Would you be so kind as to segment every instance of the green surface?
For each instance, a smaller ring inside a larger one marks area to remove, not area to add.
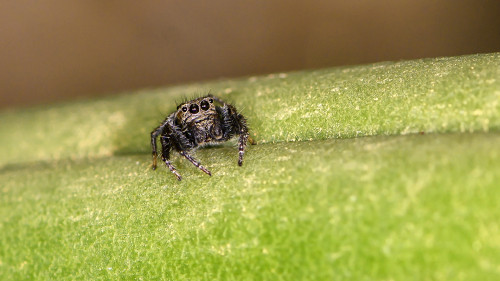
[[[500,58],[499,53],[459,57],[421,60],[278,74],[135,92],[112,98],[0,112],[0,275],[2,280],[43,279],[66,279],[87,280],[110,279],[228,280],[495,280],[500,278],[500,209],[497,205],[500,197]],[[175,154],[173,160],[184,179],[180,183],[163,165],[156,171],[150,171],[149,132],[186,96],[202,95],[209,91],[230,101],[247,116],[258,145],[249,147],[243,167],[237,167],[237,152],[234,143],[200,150],[194,154],[214,175],[209,177]]]

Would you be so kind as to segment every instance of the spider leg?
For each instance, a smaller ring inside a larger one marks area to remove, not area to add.
[[[160,138],[162,146],[162,158],[163,162],[167,165],[171,172],[176,176],[179,181],[182,179],[181,175],[179,174],[175,168],[171,163],[169,160],[169,155],[171,147],[170,143],[167,138],[168,137],[161,136]]]
[[[248,139],[250,138],[250,143],[251,143],[255,142],[249,136],[248,127],[246,123],[246,120],[241,114],[237,113],[236,109],[231,105],[228,105],[228,112],[233,115],[235,126],[236,124],[238,129],[240,130],[235,133],[239,134],[239,151],[238,166],[242,166],[243,162],[243,158]]]
[[[243,162],[243,158],[247,141],[249,137],[248,129],[244,123],[242,126],[240,121],[240,130],[239,135],[240,133],[239,140],[239,154],[238,165],[241,166],[242,166]]]
[[[192,157],[191,155],[184,151],[179,151],[179,155],[180,154],[190,161],[191,163],[204,172],[210,176],[211,176],[211,172],[200,164],[197,160]]]
[[[161,133],[163,128],[160,126],[151,132],[151,140],[152,154],[153,160],[152,169],[155,170],[157,166],[157,138]]]
[[[224,103],[224,107],[219,107],[218,111],[221,116],[222,125],[224,132],[224,138],[227,139],[231,138],[234,135],[239,135],[239,143],[238,148],[239,152],[238,165],[242,167],[243,159],[247,142],[249,139],[251,144],[256,143],[249,136],[248,127],[246,123],[246,120],[243,115],[239,114],[234,106],[230,105],[215,97],[211,97],[218,102]]]

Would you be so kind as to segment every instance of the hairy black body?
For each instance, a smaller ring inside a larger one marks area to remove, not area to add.
[[[239,151],[238,166],[242,165],[246,145],[248,139],[253,145],[253,142],[249,136],[246,120],[242,115],[238,113],[235,107],[212,95],[208,95],[180,104],[175,112],[168,116],[156,129],[151,132],[151,141],[153,161],[152,169],[156,169],[157,163],[157,139],[159,135],[162,149],[161,152],[162,159],[172,173],[174,173],[178,180],[182,178],[170,161],[170,152],[172,149],[176,151],[205,173],[211,176],[211,172],[203,166],[187,152],[191,150],[209,143],[215,143],[227,141],[237,135],[239,136]]]

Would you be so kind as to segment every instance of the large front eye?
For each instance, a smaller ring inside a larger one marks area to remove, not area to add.
[[[209,109],[209,103],[205,100],[203,100],[200,104],[201,109],[203,109],[205,111]]]
[[[191,104],[190,108],[189,109],[190,113],[195,114],[199,112],[199,108],[197,104]]]

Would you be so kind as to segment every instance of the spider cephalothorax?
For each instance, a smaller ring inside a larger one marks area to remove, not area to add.
[[[168,116],[156,129],[151,132],[151,142],[153,158],[153,169],[156,169],[157,163],[157,144],[156,140],[159,135],[162,148],[161,153],[163,162],[167,165],[171,172],[175,174],[178,180],[183,179],[169,160],[170,150],[174,149],[206,174],[211,175],[211,172],[204,167],[188,153],[191,150],[208,143],[214,143],[226,141],[239,134],[239,154],[238,165],[242,166],[244,152],[249,135],[246,120],[242,115],[238,113],[234,106],[228,104],[214,96],[210,95],[179,104],[175,112]]]

